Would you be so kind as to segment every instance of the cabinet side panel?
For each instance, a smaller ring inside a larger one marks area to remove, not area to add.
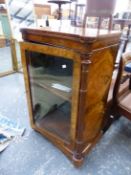
[[[118,45],[117,45],[112,46],[98,51],[93,52],[91,59],[92,64],[89,67],[87,79],[87,91],[85,104],[84,119],[84,127],[83,138],[84,142],[92,142],[95,137],[101,132],[102,128],[103,121],[105,116],[105,112],[107,100],[107,97],[111,80],[114,67],[114,62],[115,62]]]

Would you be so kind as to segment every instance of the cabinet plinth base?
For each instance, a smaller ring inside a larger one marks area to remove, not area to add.
[[[85,157],[89,152],[92,148],[93,147],[95,146],[98,141],[99,141],[103,134],[101,131],[98,135],[98,136],[93,139],[92,142],[86,144],[81,152],[77,153],[75,149],[73,149],[70,143],[65,142],[65,140],[59,139],[57,138],[56,140],[56,136],[53,135],[40,128],[36,127],[37,126],[33,124],[32,126],[32,130],[33,129],[38,132],[42,134],[44,136],[49,140],[63,152],[70,160],[74,165],[76,167],[80,167],[83,163]]]

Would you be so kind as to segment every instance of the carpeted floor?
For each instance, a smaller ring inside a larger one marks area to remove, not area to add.
[[[124,118],[121,118],[113,124],[100,141],[94,148],[86,158],[83,166],[79,169],[75,168],[62,152],[58,150],[58,149],[42,136],[38,133],[34,131],[30,128],[28,116],[27,104],[25,96],[25,91],[23,78],[23,74],[12,74],[12,75],[0,78],[0,112],[1,114],[14,119],[21,124],[26,127],[25,135],[21,138],[16,138],[11,144],[4,152],[0,153],[0,175],[131,175],[131,122]]]

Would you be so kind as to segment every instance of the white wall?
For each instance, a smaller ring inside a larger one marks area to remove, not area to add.
[[[117,0],[116,5],[115,12],[120,12],[125,11],[129,8],[128,7],[129,0]]]

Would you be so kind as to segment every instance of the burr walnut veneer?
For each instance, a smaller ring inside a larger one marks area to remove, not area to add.
[[[120,37],[120,33],[116,32],[111,32],[103,30],[89,29],[69,27],[60,27],[55,29],[47,28],[25,28],[21,29],[23,40],[21,43],[21,49],[26,89],[31,125],[34,129],[42,134],[51,141],[71,159],[76,166],[81,165],[85,156],[102,135],[106,116],[105,112],[106,110],[107,98],[112,75],[114,69],[114,65]]]

